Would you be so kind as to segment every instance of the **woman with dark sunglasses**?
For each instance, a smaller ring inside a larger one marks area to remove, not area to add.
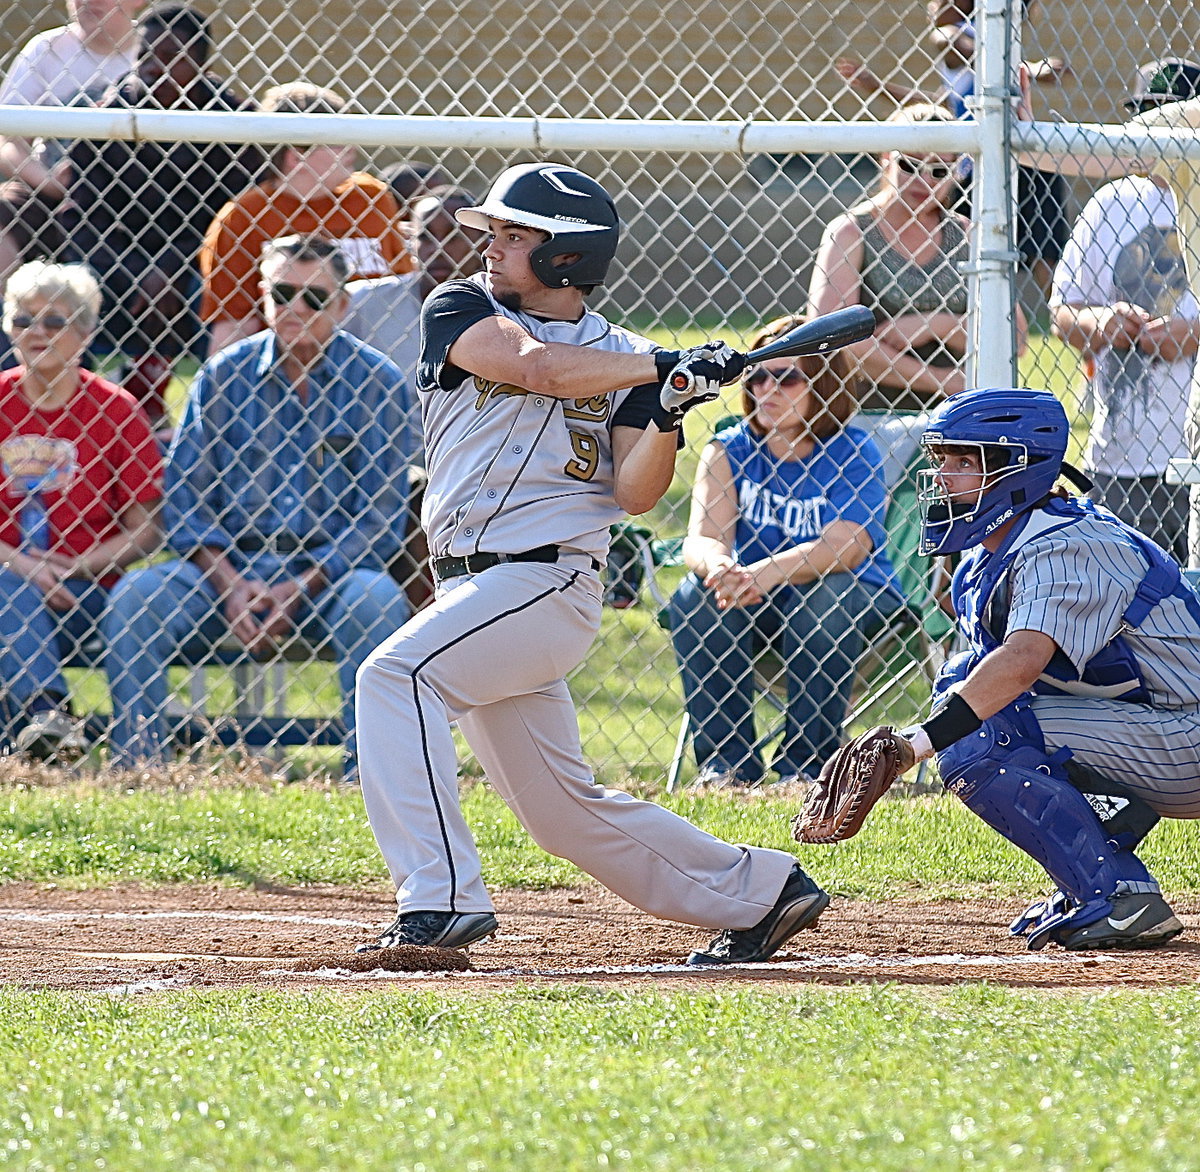
[[[719,431],[703,452],[695,483],[684,557],[690,571],[671,601],[670,616],[701,785],[758,785],[766,772],[754,720],[756,659],[768,648],[778,654],[787,688],[784,738],[770,766],[785,783],[812,778],[839,742],[857,665],[867,635],[903,606],[903,593],[884,549],[885,490],[880,452],[862,430],[845,425],[857,406],[846,361],[838,352],[827,357],[779,358],[749,369],[743,377],[743,420]],[[787,316],[767,324],[752,344],[758,348],[805,320]]]
[[[71,717],[63,668],[87,644],[95,640],[110,591],[124,568],[155,550],[160,541],[158,514],[162,490],[162,460],[146,414],[129,393],[81,367],[83,355],[96,329],[102,295],[95,278],[85,266],[32,262],[19,267],[6,282],[3,324],[11,336],[20,365],[0,375],[0,751],[17,750],[42,759],[77,757],[88,748],[81,726]]]
[[[956,156],[949,154],[910,154],[896,149],[882,154],[879,190],[829,223],[821,242],[810,282],[809,311],[820,315],[848,305],[863,304],[873,310],[877,325],[874,336],[844,350],[863,381],[862,413],[855,422],[874,437],[884,457],[886,479],[893,501],[889,516],[891,546],[902,581],[914,602],[927,602],[928,562],[916,555],[918,522],[915,498],[915,469],[921,462],[918,441],[928,410],[965,389],[964,356],[966,345],[968,220],[947,207],[954,194]],[[896,124],[955,120],[944,107],[929,104],[907,106],[888,119]],[[949,620],[933,618],[931,635],[948,633]],[[1026,322],[1016,306],[1016,326],[1022,347]]]

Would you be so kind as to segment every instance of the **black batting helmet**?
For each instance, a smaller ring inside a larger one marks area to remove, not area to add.
[[[511,166],[497,178],[481,205],[457,210],[456,217],[462,225],[487,231],[489,218],[547,231],[552,238],[531,250],[530,261],[534,274],[546,287],[587,286],[603,284],[619,240],[620,222],[613,200],[599,183],[574,168],[552,162]],[[578,260],[556,267],[554,259],[569,254],[578,254]]]

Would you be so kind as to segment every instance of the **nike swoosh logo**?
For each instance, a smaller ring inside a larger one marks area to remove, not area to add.
[[[1130,916],[1122,920],[1119,920],[1109,917],[1108,923],[1115,929],[1123,931],[1130,927],[1143,915],[1150,909],[1147,907],[1143,907]]]

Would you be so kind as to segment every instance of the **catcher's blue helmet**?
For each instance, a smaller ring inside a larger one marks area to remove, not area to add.
[[[551,239],[535,247],[528,255],[534,274],[542,284],[554,288],[569,286],[595,286],[603,283],[619,242],[620,223],[614,202],[600,184],[582,172],[562,164],[542,163],[511,166],[496,179],[481,205],[456,211],[458,222],[487,232],[489,218],[549,232]],[[555,265],[554,260],[570,254],[579,254],[577,259],[566,265]]]
[[[919,472],[919,498],[922,520],[920,552],[929,555],[957,552],[978,544],[1003,523],[1036,507],[1052,489],[1063,468],[1070,428],[1064,408],[1051,392],[1019,388],[996,388],[970,391],[952,397],[933,413],[920,442],[933,461],[936,450],[946,446],[979,448],[980,464],[987,472],[973,500],[949,499],[936,469]]]

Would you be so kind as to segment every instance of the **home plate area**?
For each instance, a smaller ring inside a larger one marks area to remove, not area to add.
[[[191,986],[301,988],[394,986],[503,989],[533,982],[678,984],[697,987],[732,981],[794,985],[839,985],[868,982],[940,985],[980,980],[1027,988],[1162,987],[1200,981],[1200,900],[1175,902],[1186,932],[1162,949],[1134,952],[1068,953],[1054,947],[1034,953],[1007,934],[1007,925],[1025,906],[1021,900],[905,901],[834,900],[817,926],[798,935],[768,963],[717,970],[689,970],[682,962],[691,950],[708,942],[713,933],[652,919],[596,885],[564,890],[497,893],[498,933],[468,952],[402,947],[361,955],[353,951],[395,916],[391,893],[319,887],[120,887],[86,892],[14,883],[0,888],[0,981],[25,988],[79,989],[128,994]]]

